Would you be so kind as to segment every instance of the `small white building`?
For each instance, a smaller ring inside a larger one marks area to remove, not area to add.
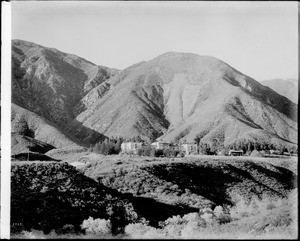
[[[280,155],[281,154],[280,151],[276,150],[270,150],[270,154],[275,155]]]
[[[141,142],[123,142],[121,145],[122,153],[130,153],[137,154],[138,149],[141,148],[143,143]]]
[[[184,143],[186,144],[182,144],[183,149],[185,150],[186,155],[196,154],[198,153],[197,148],[197,144],[191,143]]]
[[[159,141],[151,143],[151,146],[155,147],[155,149],[160,149],[169,148],[170,144],[171,143],[164,142],[160,142]]]
[[[229,153],[227,153],[231,156],[242,156],[244,154],[243,150],[229,150]]]

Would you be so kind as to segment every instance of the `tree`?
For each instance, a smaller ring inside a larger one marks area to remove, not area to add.
[[[211,151],[210,149],[211,154],[217,154],[219,147],[219,140],[216,138],[215,137],[212,141],[211,146]]]
[[[150,145],[145,145],[147,146],[142,146],[142,147],[138,149],[138,153],[137,154],[141,156],[149,156],[153,157],[155,154],[155,149]]]
[[[200,143],[201,139],[208,133],[206,131],[202,131],[196,135],[194,139],[194,140],[199,147]]]
[[[166,157],[176,157],[179,153],[179,151],[176,151],[175,148],[171,147],[169,148],[167,148],[163,149],[163,155]]]
[[[254,144],[250,141],[249,140],[248,146],[248,150],[246,150],[252,152],[254,149]]]
[[[93,146],[95,147],[92,147],[92,151],[96,153],[100,154],[100,143],[101,142],[97,143]]]
[[[15,133],[19,133],[17,134],[23,135],[34,138],[35,134],[34,136],[34,131],[30,129],[28,124],[24,117],[21,117],[18,122],[15,123],[13,127]]]
[[[121,140],[111,139],[106,139],[103,141],[95,144],[95,145],[92,149],[93,152],[100,154],[107,155],[118,154],[121,150]]]
[[[158,149],[156,150],[155,151],[155,157],[160,157],[164,155],[163,150],[159,149]]]
[[[211,149],[209,145],[210,144],[204,143],[200,143],[200,149],[199,147],[200,152],[206,155],[210,155],[211,151]]]

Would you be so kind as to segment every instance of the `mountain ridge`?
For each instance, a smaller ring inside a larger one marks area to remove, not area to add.
[[[174,127],[185,120],[176,122],[175,118],[182,117],[187,117],[191,115],[191,111],[197,107],[196,99],[202,104],[206,101],[208,97],[207,92],[214,92],[214,98],[223,98],[227,95],[224,89],[235,88],[236,95],[240,94],[238,88],[244,88],[242,90],[256,99],[263,100],[265,107],[270,106],[287,115],[295,121],[296,117],[295,112],[297,107],[292,104],[285,98],[280,98],[280,102],[276,98],[278,97],[277,93],[263,86],[251,78],[243,75],[235,78],[241,72],[235,72],[233,68],[228,70],[228,65],[222,61],[215,63],[213,62],[208,64],[216,68],[221,65],[221,69],[227,71],[224,83],[217,80],[221,72],[213,73],[213,79],[209,74],[209,80],[204,71],[202,78],[198,79],[203,85],[198,88],[198,92],[203,92],[199,95],[193,91],[197,86],[197,80],[190,79],[186,79],[186,73],[173,74],[170,78],[168,74],[168,69],[171,66],[165,66],[162,64],[164,60],[172,55],[182,56],[187,58],[188,62],[192,62],[196,55],[194,54],[186,56],[181,53],[166,53],[156,58],[152,60],[142,63],[137,66],[126,69],[119,74],[114,81],[118,82],[116,95],[128,95],[132,94],[132,107],[138,103],[148,103],[139,109],[148,109],[148,120],[151,119],[151,107],[155,106],[159,109],[163,109],[163,113],[159,117],[166,123],[171,123],[169,119],[173,119]],[[184,108],[182,103],[183,99],[175,95],[181,95],[185,91],[187,94],[182,98],[187,98],[193,94],[195,95],[193,99],[195,102],[193,108],[186,108],[185,112],[179,110]],[[92,106],[93,112],[102,107],[108,101],[113,98],[113,92],[108,92],[106,97],[100,100],[98,104]],[[89,117],[89,113],[84,112],[78,116],[79,120],[85,122]],[[173,94],[171,102],[177,101],[177,105],[165,107],[168,102],[167,99],[171,100],[169,96]],[[157,98],[163,98],[164,102],[159,105],[155,99],[150,97],[153,95]],[[148,73],[155,61],[160,62],[155,67],[154,72]],[[166,124],[159,129],[163,132],[170,127]],[[211,85],[213,82],[215,85],[222,84],[222,88],[213,88]],[[164,68],[164,76],[159,76],[160,68]],[[209,57],[210,61],[220,61],[213,57]],[[127,92],[120,94],[125,85]],[[109,128],[104,128],[100,130],[106,133]],[[191,81],[190,85],[186,87],[185,83]],[[191,72],[191,69],[185,69],[185,72]],[[215,107],[220,108],[220,101]],[[269,94],[268,98],[264,97],[267,92]],[[137,73],[131,73],[133,68]],[[147,73],[145,78],[142,74]],[[115,104],[110,103],[111,106],[115,106]],[[137,115],[140,113],[135,109]],[[172,93],[167,94],[171,89]],[[149,128],[152,127],[150,122]],[[174,139],[174,135],[173,137],[168,140]],[[177,108],[179,106],[182,108]]]
[[[289,99],[293,102],[297,104],[298,104],[298,80],[296,79],[271,79],[267,80],[261,81],[262,84],[272,89],[281,95],[284,96]]]
[[[14,40],[12,44],[12,102],[22,107],[34,112],[55,123],[86,144],[105,138],[101,134],[89,129],[74,121],[74,119],[78,113],[74,107],[81,99],[86,94],[95,87],[113,75],[117,74],[118,70],[96,65],[75,55],[71,55],[64,53],[52,48],[48,48],[29,42],[18,40]],[[72,128],[68,127],[72,121]]]
[[[47,49],[43,47],[24,47],[21,40],[13,42],[13,102],[38,114],[43,116],[57,124],[72,135],[86,143],[96,142],[104,138],[114,136],[133,137],[138,135],[147,140],[153,141],[158,138],[168,141],[180,140],[192,141],[199,134],[204,133],[203,140],[210,142],[216,138],[222,143],[229,144],[238,139],[249,139],[255,141],[260,139],[289,144],[297,144],[297,105],[285,97],[280,95],[268,87],[264,86],[252,78],[243,74],[223,61],[211,56],[202,56],[190,53],[168,52],[148,61],[142,61],[121,71],[102,67],[81,59],[80,57]]]

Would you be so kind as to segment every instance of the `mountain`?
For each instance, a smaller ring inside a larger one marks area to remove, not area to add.
[[[239,139],[260,140],[277,143],[290,144],[297,143],[297,110],[298,106],[288,99],[240,72],[217,58],[186,53],[168,52],[149,61],[140,62],[122,71],[96,65],[75,55],[63,53],[58,50],[19,40],[14,40],[12,45],[13,87],[12,102],[33,112],[57,125],[60,129],[84,143],[88,143],[98,141],[105,137],[119,136],[128,137],[140,136],[148,140],[159,138],[166,141],[179,140],[193,141],[197,135],[203,136],[203,140],[210,142],[215,139],[222,143],[229,144]]]
[[[268,80],[265,80],[260,83],[264,85],[269,87],[281,95],[285,96],[286,97],[295,103],[299,104],[298,103],[298,80],[294,79],[272,79]]]
[[[103,135],[85,127],[75,119],[80,110],[75,108],[79,101],[92,89],[119,72],[118,70],[96,65],[78,56],[61,52],[56,49],[44,47],[37,44],[21,40],[12,40],[12,102],[37,114],[56,124],[70,134],[84,143],[94,142],[103,138]]]
[[[231,143],[237,139],[247,139],[254,140],[261,139],[274,142],[297,143],[297,105],[251,78],[241,73],[222,61],[213,57],[184,53],[166,53],[152,60],[134,65],[122,71],[117,75],[107,81],[109,91],[102,85],[91,91],[101,91],[96,101],[85,102],[87,109],[77,116],[77,120],[86,126],[108,136],[122,135],[126,137],[139,135],[151,139],[159,138],[168,141],[175,140],[183,140],[192,141],[198,133],[203,136],[203,140],[210,141],[216,137],[220,142]]]

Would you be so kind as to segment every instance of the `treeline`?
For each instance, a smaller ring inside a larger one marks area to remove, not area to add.
[[[181,151],[176,150],[172,145],[168,148],[164,149],[155,149],[155,147],[151,146],[151,143],[144,140],[139,136],[134,137],[130,138],[116,137],[106,138],[106,139],[102,141],[90,146],[89,151],[92,152],[99,154],[108,155],[114,155],[118,154],[122,152],[121,148],[121,144],[124,142],[142,142],[143,146],[142,147],[138,149],[136,154],[140,156],[159,157],[175,157],[179,155],[184,157],[184,153]],[[134,154],[133,152],[131,153],[126,153],[129,154]]]
[[[137,155],[141,156],[158,157],[177,157],[178,155],[182,157],[186,154],[181,150],[178,150],[175,148],[171,146],[168,148],[160,149],[156,149],[149,144],[148,145],[142,146],[142,147],[138,149]]]
[[[138,136],[130,138],[116,137],[107,138],[95,144],[90,146],[90,152],[94,152],[99,154],[108,155],[112,155],[119,154],[121,151],[121,144],[124,142],[146,142],[139,136]]]
[[[198,149],[199,153],[205,154],[208,155],[214,155],[219,154],[224,155],[228,154],[229,150],[242,150],[244,154],[249,154],[253,151],[255,150],[260,151],[266,151],[275,150],[282,154],[285,152],[288,152],[292,154],[297,154],[298,152],[298,147],[295,145],[288,145],[286,146],[280,143],[271,143],[263,141],[253,141],[244,139],[242,140],[237,140],[231,144],[224,146],[224,142],[220,142],[216,139],[213,139],[213,141],[209,143],[201,142],[201,140],[197,143],[198,145]]]
[[[271,143],[261,140],[253,141],[245,139],[240,139],[228,145],[224,145],[224,142],[216,138],[209,142],[203,142],[201,135],[197,135],[194,140],[198,147],[197,153],[207,155],[227,155],[230,150],[242,150],[244,154],[250,154],[253,150],[262,151],[277,150],[281,154],[288,152],[292,154],[298,154],[298,149],[297,145],[292,145],[286,146],[280,143]],[[180,148],[182,144],[186,143],[186,141],[180,141],[176,143],[171,142],[169,148],[160,149],[156,149],[148,142],[144,140],[139,136],[131,138],[115,137],[108,138],[91,146],[90,151],[100,154],[107,155],[113,155],[121,153],[121,144],[124,142],[142,142],[143,146],[137,150],[136,154],[140,156],[159,157],[171,157],[184,156],[185,152]]]
[[[124,140],[124,139],[120,137],[116,138],[112,137],[113,138],[108,138],[102,141],[97,143],[94,145],[90,147],[90,151],[99,154],[108,155],[119,154],[121,151],[121,145]]]
[[[118,139],[107,139],[101,142],[97,143],[93,146],[91,146],[90,151],[93,152],[100,154],[107,155],[115,155],[120,154],[122,150],[121,151],[122,138]],[[146,144],[137,150],[137,155],[141,156],[158,157],[163,157],[161,156],[168,157],[177,157],[179,153],[180,156],[184,156],[184,152],[176,150],[172,148],[164,149],[156,149],[149,144]],[[133,152],[131,153],[126,153],[129,154],[134,154]]]

